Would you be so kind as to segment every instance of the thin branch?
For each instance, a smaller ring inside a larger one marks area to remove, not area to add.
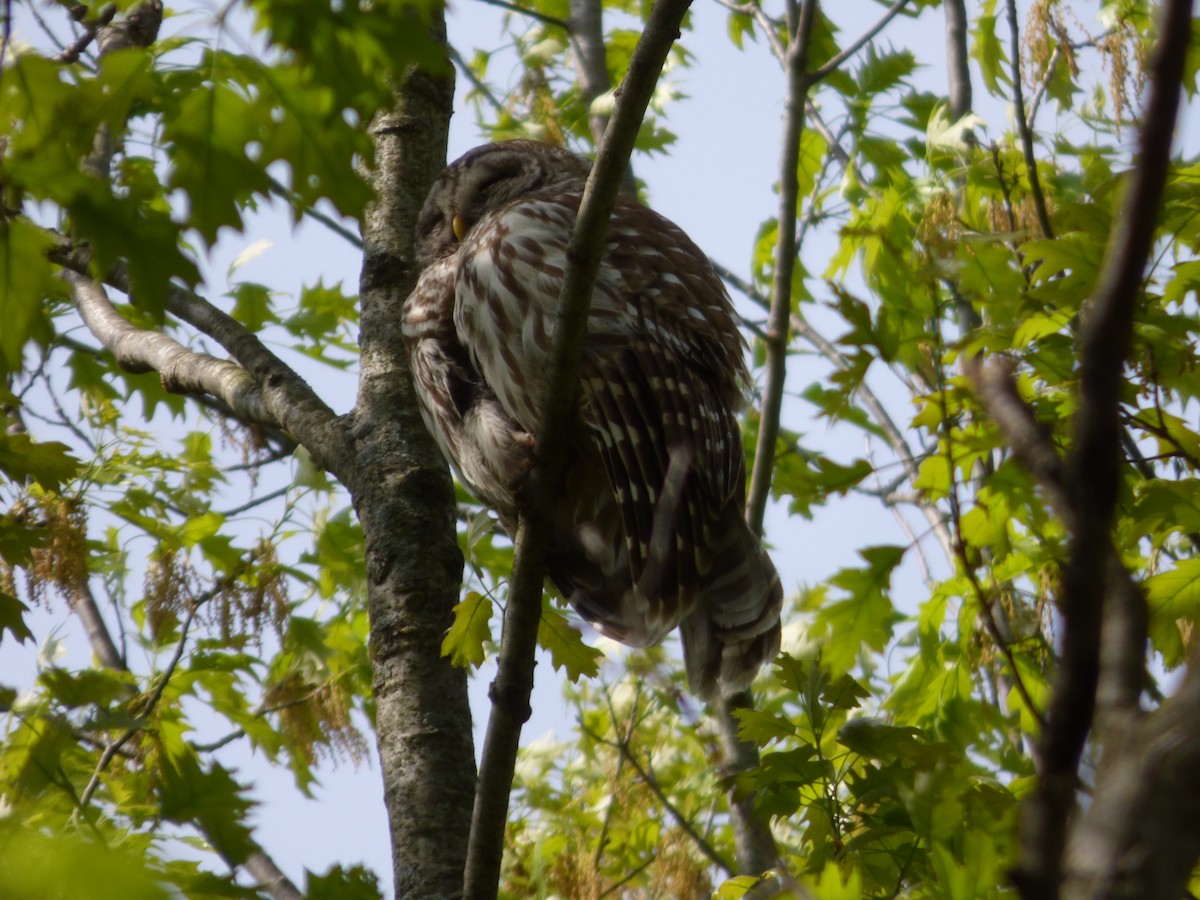
[[[505,113],[505,107],[486,84],[476,76],[473,70],[455,47],[447,46],[447,52],[452,62],[475,89],[491,106],[494,112],[498,115]]]
[[[101,775],[124,745],[143,729],[143,725],[153,713],[161,698],[184,653],[189,630],[201,605],[213,596],[215,592],[211,591],[190,604],[184,621],[181,626],[177,647],[135,723],[126,730],[118,739],[108,746],[102,754],[89,781],[80,797],[78,806],[82,810],[86,808],[99,785]]]
[[[816,0],[805,0],[794,25],[789,14],[790,43],[786,53],[787,97],[780,169],[780,200],[777,224],[778,232],[767,347],[767,381],[764,388],[758,435],[747,500],[746,519],[752,529],[760,534],[769,493],[786,375],[786,359],[792,298],[792,279],[796,258],[796,223],[799,201],[798,166],[800,143],[809,84],[807,69],[813,26],[816,16]]]
[[[1051,440],[1048,432],[1029,405],[1019,394],[1013,376],[1016,361],[1003,357],[995,357],[985,364],[979,356],[963,360],[963,369],[971,380],[988,414],[996,423],[1015,457],[1040,486],[1051,507],[1070,532],[1076,529],[1076,514],[1069,495],[1063,461]]]
[[[576,79],[585,105],[588,111],[588,124],[594,142],[598,145],[601,141],[608,122],[607,114],[597,111],[593,107],[596,100],[611,89],[611,80],[609,75],[603,29],[603,13],[601,0],[569,0],[570,20]]]
[[[1010,76],[1012,84],[1016,121],[1022,144],[1030,188],[1042,233],[1045,238],[1053,238],[1055,234],[1049,215],[1045,197],[1041,187],[1034,150],[1033,135],[1028,123],[1024,104],[1020,65],[1020,56],[1021,52],[1015,0],[1006,0],[1007,17],[1010,31],[1011,47]]]
[[[268,502],[286,495],[294,486],[289,484],[267,494],[252,499],[236,507],[219,513],[223,518],[228,519]]]
[[[1031,99],[1027,113],[1025,126],[1026,130],[1032,132],[1040,104],[1044,96],[1062,55],[1062,43],[1057,43]]]
[[[690,822],[665,794],[655,778],[641,764],[625,740],[608,740],[594,733],[580,721],[576,723],[581,732],[599,744],[615,748],[622,759],[632,767],[640,780],[648,787],[662,807],[693,842],[703,855],[730,877],[735,874],[734,869],[695,828]]]
[[[464,883],[465,900],[494,898],[499,877],[509,799],[521,729],[528,716],[550,524],[549,504],[561,477],[577,391],[581,349],[586,330],[593,283],[598,270],[608,224],[640,125],[672,44],[676,40],[691,0],[656,0],[617,96],[616,106],[586,186],[567,253],[567,264],[556,317],[557,342],[552,355],[541,423],[536,438],[537,462],[529,474],[527,507],[521,511],[515,542],[515,561],[504,622],[497,676],[489,691],[493,706],[485,739],[473,812]]]
[[[898,456],[908,478],[913,481],[919,473],[919,464],[910,446],[882,402],[864,381],[855,389],[858,396],[884,434],[888,444]],[[844,371],[851,368],[849,360],[828,340],[799,315],[793,314],[790,320],[792,333],[806,341],[825,359],[839,370]],[[769,308],[769,300],[749,283],[719,263],[710,259],[714,269],[721,278],[753,302],[764,308]],[[927,504],[918,504],[942,546],[947,558],[954,558],[953,542],[940,513],[935,507]]]
[[[73,585],[70,598],[73,611],[79,616],[84,626],[90,646],[102,665],[115,669],[124,669],[126,665],[125,658],[113,640],[107,625],[103,618],[87,577],[83,576]]]
[[[1152,83],[1130,183],[1121,211],[1114,219],[1114,229],[1083,329],[1079,410],[1073,423],[1072,446],[1065,475],[1077,526],[1071,541],[1060,606],[1063,618],[1062,661],[1049,706],[1049,725],[1043,740],[1046,769],[1029,801],[1023,822],[1017,882],[1026,898],[1052,898],[1058,894],[1067,821],[1073,809],[1076,770],[1093,721],[1100,670],[1103,602],[1112,551],[1110,534],[1119,485],[1120,439],[1119,405],[1136,304],[1141,292],[1142,275],[1154,240],[1157,215],[1168,172],[1184,67],[1191,30],[1191,0],[1166,0],[1158,28],[1159,42],[1151,68]]]
[[[305,896],[283,872],[269,855],[260,848],[254,848],[241,864],[256,880],[259,886],[269,893],[276,900],[304,900]]]
[[[820,81],[836,70],[845,62],[854,55],[876,36],[908,4],[909,0],[896,0],[880,19],[857,39],[828,61],[809,75],[810,84]]]
[[[572,27],[568,21],[534,10],[528,9],[507,0],[477,0],[483,3],[523,15],[570,32]]]
[[[312,219],[321,224],[344,239],[354,247],[361,250],[363,246],[363,242],[360,236],[344,226],[333,218],[321,212],[311,204],[299,204],[296,193],[268,174],[267,176],[270,192],[300,209],[302,215]]]

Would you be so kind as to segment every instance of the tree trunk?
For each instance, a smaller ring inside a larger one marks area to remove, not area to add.
[[[418,274],[413,243],[416,219],[429,186],[445,164],[448,126],[453,100],[453,74],[448,65],[442,74],[412,71],[398,88],[396,108],[373,122],[375,202],[363,222],[365,255],[361,279],[361,382],[351,430],[355,445],[355,483],[350,486],[365,538],[377,732],[392,841],[396,897],[450,898],[459,896],[476,778],[466,671],[452,666],[439,650],[461,587],[463,559],[457,546],[451,478],[419,415],[401,340],[401,307]],[[446,39],[440,11],[433,26],[437,37]]]

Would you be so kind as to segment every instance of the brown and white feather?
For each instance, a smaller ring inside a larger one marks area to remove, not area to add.
[[[637,202],[621,198],[614,210],[594,291],[581,366],[579,425],[563,493],[555,509],[556,536],[549,555],[549,576],[580,613],[605,633],[634,646],[648,645],[680,625],[690,684],[702,697],[743,687],[778,650],[782,588],[758,537],[744,524],[744,457],[736,419],[746,378],[743,347],[727,293],[703,254],[677,226]],[[433,187],[419,221],[422,276],[405,306],[403,328],[425,421],[463,482],[512,529],[518,514],[515,486],[528,467],[555,336],[555,311],[566,266],[566,250],[588,172],[587,162],[564,151],[534,142],[512,141],[479,148],[452,165]]]

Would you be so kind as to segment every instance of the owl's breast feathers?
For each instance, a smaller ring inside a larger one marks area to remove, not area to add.
[[[744,458],[736,418],[745,382],[744,348],[728,296],[703,254],[677,226],[636,202],[620,199],[613,215],[594,291],[581,367],[580,428],[555,512],[556,534],[549,558],[549,576],[583,616],[612,637],[637,647],[655,642],[680,625],[690,684],[702,697],[743,687],[778,650],[782,589],[773,565],[744,519]],[[566,264],[566,248],[582,193],[582,181],[532,192],[481,215],[453,253],[429,264],[405,306],[404,331],[426,422],[465,484],[511,528],[517,517],[512,483],[528,468],[530,436],[537,430],[555,331],[555,311]]]

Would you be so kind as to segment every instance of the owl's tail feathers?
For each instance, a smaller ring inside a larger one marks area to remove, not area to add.
[[[720,521],[708,579],[701,586],[699,601],[693,611],[680,624],[687,676],[692,691],[707,701],[747,688],[763,664],[774,660],[780,649],[783,589],[775,568],[758,538],[744,521],[735,504],[730,504]]]

